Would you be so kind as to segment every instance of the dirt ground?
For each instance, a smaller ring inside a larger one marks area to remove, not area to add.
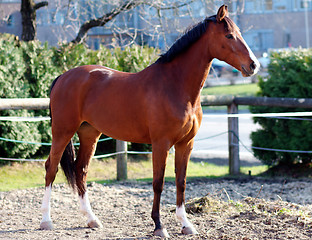
[[[180,223],[177,222],[174,211],[175,207],[175,187],[173,182],[166,183],[162,198],[162,206],[161,210],[163,223],[172,239],[240,239],[244,240],[253,239],[312,239],[312,180],[267,180],[251,178],[252,179],[204,179],[188,181],[186,198],[193,203],[187,204],[188,216],[198,231],[198,235],[185,237],[181,234]],[[86,228],[86,218],[79,213],[78,198],[67,185],[55,185],[53,189],[51,207],[51,213],[55,230],[47,231],[38,230],[41,218],[40,205],[45,188],[37,188],[7,192],[0,192],[0,239],[154,239],[158,239],[152,235],[154,226],[150,216],[153,196],[151,183],[133,182],[123,182],[125,183],[104,185],[93,183],[88,188],[90,200],[95,213],[103,224],[103,229],[92,229]]]

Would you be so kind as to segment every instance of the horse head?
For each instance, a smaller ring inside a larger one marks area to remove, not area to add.
[[[215,18],[214,24],[211,24],[210,33],[210,38],[214,38],[214,41],[208,41],[213,44],[209,49],[212,56],[226,62],[242,72],[242,75],[246,77],[253,75],[257,73],[260,67],[260,63],[259,62],[244,40],[238,27],[229,17],[227,6],[223,5],[219,9]]]

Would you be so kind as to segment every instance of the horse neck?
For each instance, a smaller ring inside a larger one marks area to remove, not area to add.
[[[189,102],[193,105],[198,102],[198,98],[200,97],[200,92],[206,79],[210,69],[213,59],[210,55],[209,50],[209,45],[207,42],[207,38],[203,37],[197,41],[186,51],[178,56],[167,64],[166,68],[168,72],[168,76],[167,81],[171,81],[170,85],[174,84],[175,88],[174,89],[179,92],[179,94],[185,101]]]

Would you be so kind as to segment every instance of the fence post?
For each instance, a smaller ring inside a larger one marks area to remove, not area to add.
[[[228,136],[229,156],[229,172],[231,175],[235,175],[240,173],[240,169],[239,150],[239,142],[238,135],[239,137],[238,123],[238,117],[229,117],[228,120]],[[233,101],[232,104],[228,105],[228,113],[231,114],[237,114],[238,112],[238,105],[236,105]]]
[[[117,180],[126,180],[127,178],[127,142],[118,140],[116,140],[116,152],[121,152],[123,153],[117,154]]]

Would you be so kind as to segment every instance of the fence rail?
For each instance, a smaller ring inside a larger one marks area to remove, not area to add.
[[[223,96],[208,95],[201,98],[201,102],[202,106],[227,106],[227,110],[228,114],[238,114],[238,105],[277,107],[298,108],[312,108],[312,98],[282,98],[260,97],[245,97]],[[238,117],[234,117],[232,116],[228,118],[228,136],[229,158],[229,170],[230,174],[239,174],[240,170],[239,149],[239,140]],[[11,110],[26,109],[30,110],[49,109],[49,98],[25,98],[23,99],[0,99],[0,110]],[[119,180],[127,178],[127,144],[121,141],[117,141],[117,152],[122,152],[118,158],[117,165],[117,177]]]
[[[0,99],[0,110],[18,110],[22,109],[33,110],[48,109],[50,100],[49,98],[19,98],[21,99],[15,98],[10,98],[5,99]]]
[[[278,107],[301,108],[312,108],[312,98],[286,98],[264,97],[242,97],[226,96],[222,96],[208,95],[206,96],[202,96],[201,98],[201,102],[202,106],[219,106],[230,105],[233,103],[236,105],[261,106]]]

